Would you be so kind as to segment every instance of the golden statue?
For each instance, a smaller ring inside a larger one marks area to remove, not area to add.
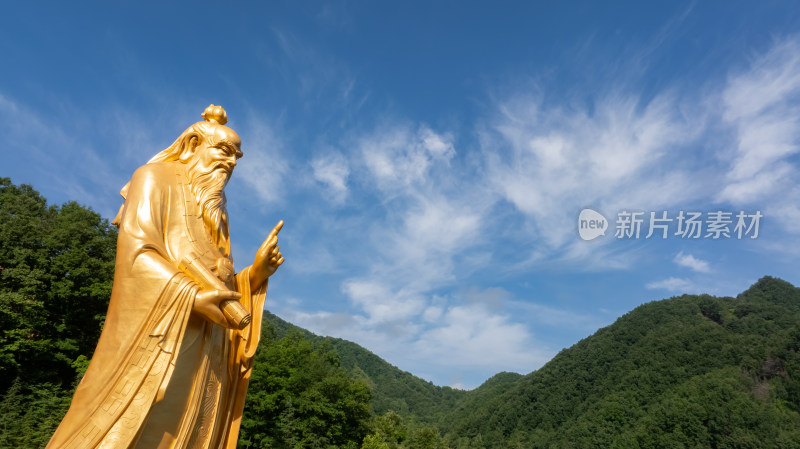
[[[69,410],[46,448],[51,449],[120,449],[235,448],[255,349],[258,343],[268,279],[284,261],[277,244],[282,221],[275,226],[256,254],[254,263],[235,275],[231,258],[226,200],[223,190],[241,153],[238,133],[225,126],[228,117],[222,107],[210,105],[202,115],[205,120],[189,127],[172,145],[135,171],[130,182],[120,191],[125,201],[113,223],[119,226],[114,283],[105,325],[93,357],[73,399]]]

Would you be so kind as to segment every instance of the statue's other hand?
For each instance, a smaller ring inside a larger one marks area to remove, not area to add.
[[[211,290],[200,290],[197,294],[194,301],[193,310],[203,316],[210,321],[224,327],[229,328],[230,325],[220,309],[220,303],[227,300],[240,300],[241,294],[237,292],[228,290]]]
[[[252,289],[259,288],[278,268],[284,261],[284,258],[279,250],[277,235],[285,223],[281,220],[272,230],[257,252],[250,273],[250,281]]]

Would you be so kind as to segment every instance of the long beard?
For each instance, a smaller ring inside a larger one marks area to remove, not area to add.
[[[210,170],[203,171],[194,166],[189,168],[191,188],[203,219],[205,226],[217,248],[227,257],[230,253],[230,246],[228,230],[228,216],[226,208],[226,198],[224,190],[230,175],[228,171],[215,164]]]

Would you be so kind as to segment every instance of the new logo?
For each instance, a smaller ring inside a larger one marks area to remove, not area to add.
[[[587,241],[592,240],[602,235],[604,236],[608,226],[608,221],[603,215],[598,212],[588,208],[581,211],[578,218],[578,229],[579,235],[582,239]]]

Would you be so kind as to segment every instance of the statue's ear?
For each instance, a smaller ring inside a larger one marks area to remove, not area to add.
[[[183,143],[183,150],[182,150],[179,158],[182,163],[187,163],[193,156],[199,143],[198,135],[191,135],[186,138]]]

